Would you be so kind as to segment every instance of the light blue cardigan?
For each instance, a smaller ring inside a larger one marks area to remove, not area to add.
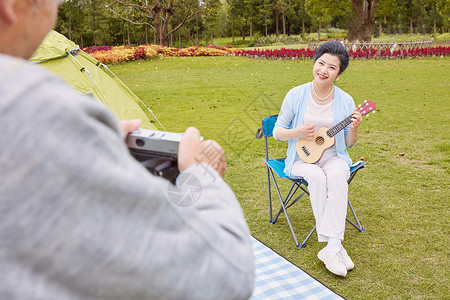
[[[288,92],[284,100],[276,123],[273,132],[274,138],[278,140],[276,136],[276,131],[280,128],[292,129],[302,125],[310,93],[311,82],[293,88]],[[333,109],[333,125],[334,125],[351,115],[355,108],[355,104],[352,97],[335,85]],[[346,149],[345,138],[349,130],[349,125],[335,136],[335,145],[337,156],[346,161],[350,166],[352,161]],[[287,157],[286,157],[284,173],[289,177],[296,155],[296,150],[295,146],[298,139],[296,138],[288,141]]]

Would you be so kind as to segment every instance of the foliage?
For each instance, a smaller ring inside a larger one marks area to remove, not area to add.
[[[351,0],[210,0],[206,1],[188,0],[159,0],[160,6],[155,6],[155,1],[133,0],[72,0],[63,2],[60,8],[57,30],[82,46],[101,45],[135,45],[152,43],[157,44],[163,38],[166,45],[177,43],[179,47],[196,44],[201,40],[207,40],[207,44],[211,43],[211,35],[215,39],[222,36],[233,36],[240,35],[245,40],[249,38],[254,43],[261,43],[256,39],[262,36],[302,36],[303,41],[315,40],[311,32],[316,32],[320,24],[320,30],[328,32],[328,38],[344,38],[343,35],[350,27],[352,16]],[[435,39],[438,34],[448,32],[450,28],[450,0],[379,0],[374,29],[366,34],[418,34],[432,34]],[[157,18],[155,13],[159,8],[159,13]],[[320,34],[316,34],[316,41]]]
[[[343,29],[335,28],[332,27],[327,29],[327,37],[330,39],[343,39],[346,37],[347,33],[347,31]]]
[[[267,36],[262,36],[257,39],[257,43],[262,44],[272,44],[276,43],[289,44],[297,43],[302,41],[302,40],[301,36],[291,35],[277,35],[279,36],[274,35],[271,35]]]

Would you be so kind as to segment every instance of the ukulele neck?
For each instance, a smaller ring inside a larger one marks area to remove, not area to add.
[[[351,120],[352,116],[350,114],[350,116],[346,118],[326,131],[327,136],[329,137],[333,137],[352,122]]]

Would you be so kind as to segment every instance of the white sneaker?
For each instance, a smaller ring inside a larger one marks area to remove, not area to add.
[[[352,261],[344,247],[341,247],[342,257],[343,255],[343,260],[347,270],[348,271],[354,268],[355,265],[354,265],[353,261]]]
[[[326,246],[320,251],[319,251],[318,255],[317,255],[320,260],[325,263],[326,268],[331,272],[336,275],[344,277],[347,275],[347,270],[346,266],[344,262],[343,254],[340,248],[334,247],[330,247]]]

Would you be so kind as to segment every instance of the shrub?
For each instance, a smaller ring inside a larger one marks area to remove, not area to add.
[[[257,39],[257,43],[260,44],[273,44],[277,43],[286,44],[292,44],[297,43],[302,41],[302,39],[300,35],[278,35],[278,37],[275,35],[271,35],[267,36],[262,36]]]
[[[327,29],[327,35],[329,39],[345,39],[347,35],[347,31],[346,30],[332,27]]]
[[[147,58],[147,56],[146,51],[144,47],[137,47],[134,49],[134,53],[133,58],[135,60],[142,60]]]

